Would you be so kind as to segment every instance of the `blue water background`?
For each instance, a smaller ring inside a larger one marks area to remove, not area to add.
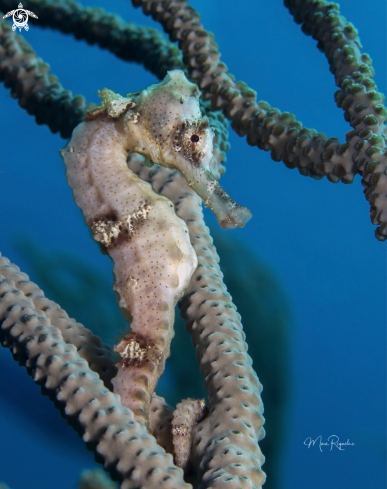
[[[325,179],[316,181],[271,160],[269,154],[248,146],[244,140],[231,133],[226,175],[222,179],[222,184],[237,202],[251,209],[254,217],[243,230],[230,231],[250,244],[276,273],[289,297],[294,311],[289,372],[292,393],[286,420],[287,429],[280,467],[281,489],[386,489],[386,290],[385,245],[376,240],[359,176],[352,185],[332,184]],[[317,50],[316,42],[302,33],[279,0],[196,0],[191,3],[201,14],[204,26],[215,34],[223,60],[238,80],[242,80],[258,92],[258,100],[266,100],[274,107],[294,113],[303,124],[344,140],[350,128],[334,101],[335,84],[324,55]],[[61,249],[72,251],[88,263],[109,273],[110,264],[93,243],[65,180],[63,164],[58,151],[66,142],[35,122],[10,96],[9,91],[1,86],[0,140],[1,144],[1,251],[28,273],[28,263],[14,247],[16,237],[22,233],[30,236],[47,251]],[[7,403],[3,392],[0,416],[0,479],[14,489],[73,489],[81,470],[92,465],[92,455],[80,448],[69,450],[62,437],[63,430],[71,431],[57,413],[58,423],[56,442]],[[106,86],[120,93],[140,90],[157,80],[140,66],[123,62],[108,52],[56,32],[32,26],[25,37],[41,57],[48,62],[64,87],[85,96],[88,101],[98,102],[96,91]],[[375,80],[381,92],[386,92],[386,2],[382,0],[346,0],[341,2],[341,13],[357,27],[365,52],[371,54],[376,72]],[[89,6],[99,5],[141,25],[159,26],[127,2],[117,0],[85,2]],[[331,434],[355,444],[342,450],[304,446],[304,440],[320,436],[325,441]],[[21,402],[33,411],[34,407],[27,395]],[[18,391],[17,381],[7,387],[15,395]],[[211,213],[205,212],[209,222],[217,225]],[[40,389],[31,382],[31,393]],[[47,398],[47,410],[54,410]]]

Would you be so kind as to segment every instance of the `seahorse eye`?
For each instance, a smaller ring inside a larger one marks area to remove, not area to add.
[[[189,153],[195,153],[201,150],[205,144],[206,140],[204,131],[203,131],[198,127],[191,127],[185,130],[183,138],[184,146]]]

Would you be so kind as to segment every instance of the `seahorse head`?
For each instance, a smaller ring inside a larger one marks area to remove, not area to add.
[[[123,130],[132,135],[132,140],[135,141],[133,151],[143,154],[154,163],[169,167],[175,168],[183,174],[189,184],[203,200],[205,204],[213,210],[222,228],[231,229],[244,226],[251,217],[249,210],[236,204],[219,184],[211,171],[210,164],[213,156],[213,145],[214,131],[210,128],[208,118],[202,115],[199,103],[200,92],[197,86],[187,80],[182,70],[174,70],[169,72],[161,83],[151,86],[139,93],[127,95],[128,98],[118,103],[119,111],[128,109],[124,119]]]
[[[138,115],[137,128],[141,130],[141,141],[152,162],[179,169],[186,176],[193,172],[209,171],[209,164],[213,155],[212,141],[214,136],[214,131],[210,128],[207,117],[203,117],[200,108],[199,101],[200,93],[198,87],[187,80],[182,70],[175,70],[169,72],[161,83],[153,85],[142,91],[136,102],[136,107]]]
[[[214,130],[210,128],[208,118],[202,115],[199,103],[200,92],[197,86],[188,81],[181,70],[169,71],[162,82],[151,86],[141,92],[128,94],[124,97],[105,88],[99,92],[103,104],[87,112],[84,122],[98,121],[114,127],[121,150],[130,153],[136,152],[142,154],[154,164],[175,168],[183,174],[189,184],[215,214],[221,227],[227,229],[244,226],[252,216],[248,209],[237,204],[219,184],[211,170],[210,164],[215,157],[213,153]]]

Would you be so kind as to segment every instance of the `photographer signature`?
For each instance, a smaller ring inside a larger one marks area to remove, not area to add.
[[[323,441],[320,434],[317,438],[313,439],[309,437],[305,439],[304,444],[309,448],[317,444],[317,445],[322,453],[324,447],[330,447],[331,452],[334,446],[339,450],[345,450],[345,446],[353,446],[356,444],[350,442],[349,439],[343,443],[339,442],[339,437],[335,435],[332,435],[328,437],[326,442]]]

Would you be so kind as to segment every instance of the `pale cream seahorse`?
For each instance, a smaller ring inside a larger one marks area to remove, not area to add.
[[[115,348],[121,355],[117,377],[113,380],[114,391],[120,394],[123,403],[133,411],[138,421],[146,424],[151,396],[161,375],[170,352],[170,342],[173,335],[174,308],[178,299],[186,288],[197,265],[196,253],[191,245],[186,224],[176,216],[172,202],[155,193],[149,184],[137,177],[127,166],[127,156],[134,152],[144,155],[151,163],[176,168],[184,175],[189,184],[215,213],[221,226],[228,229],[243,225],[252,217],[249,210],[236,204],[221,187],[211,173],[212,141],[214,135],[207,118],[202,116],[199,105],[199,89],[186,79],[182,71],[176,70],[168,73],[163,81],[140,92],[123,97],[107,89],[101,90],[102,104],[87,113],[85,121],[76,128],[67,147],[61,152],[65,162],[67,179],[75,199],[93,233],[93,237],[114,261],[114,289],[118,295],[119,305],[125,317],[131,320],[131,332],[124,337]]]

